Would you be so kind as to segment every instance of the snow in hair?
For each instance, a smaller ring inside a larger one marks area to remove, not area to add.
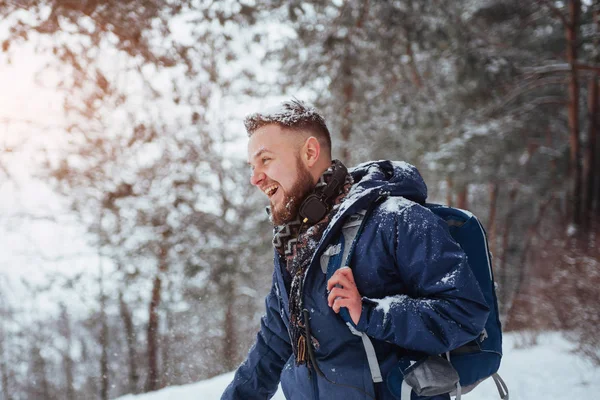
[[[244,123],[247,132],[251,134],[257,129],[267,124],[274,123],[287,127],[294,128],[311,122],[325,127],[325,122],[323,118],[314,107],[302,101],[295,99],[284,101],[276,106],[263,111],[251,114],[246,117]]]

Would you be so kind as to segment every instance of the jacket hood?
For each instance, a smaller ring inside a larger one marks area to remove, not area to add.
[[[365,210],[374,202],[381,197],[394,196],[401,196],[418,203],[424,204],[427,196],[427,188],[418,170],[413,166],[405,162],[383,160],[363,163],[349,170],[355,182],[347,196],[341,204],[339,209],[330,222],[323,235],[315,253],[313,259],[319,257],[323,249],[323,244],[328,242],[335,233],[339,231],[346,216],[351,215],[361,210]]]
[[[417,169],[411,164],[401,161],[394,161],[383,160],[363,163],[349,170],[355,182],[355,187],[353,187],[350,195],[368,192],[375,188],[379,188],[380,195],[401,196],[418,203],[423,204],[427,197],[427,188],[424,181]]]

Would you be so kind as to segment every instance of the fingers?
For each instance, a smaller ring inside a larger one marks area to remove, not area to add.
[[[346,288],[336,287],[334,287],[330,292],[328,296],[328,304],[331,308],[336,298],[347,298],[352,296],[353,292]]]
[[[352,300],[345,298],[339,298],[335,299],[331,307],[334,311],[335,313],[339,313],[340,309],[343,307],[350,309],[353,304]]]
[[[356,287],[351,269],[347,268],[343,268],[338,270],[337,270],[329,280],[327,286],[327,290],[330,291],[336,285],[340,285],[345,288],[349,288]]]
[[[334,311],[335,313],[339,313],[340,309],[344,306],[348,311],[351,318],[355,325],[359,323],[362,310],[362,303],[360,299],[348,298],[344,298],[338,297],[333,300],[333,304],[330,306]]]
[[[352,321],[356,324],[358,323],[362,310],[362,299],[354,280],[353,274],[351,269],[347,267],[343,267],[335,272],[331,278],[327,281],[328,299],[328,305],[333,309],[335,313],[338,313],[342,307],[346,307],[350,314]]]
[[[343,276],[344,276],[354,284],[355,283],[353,275],[351,268],[350,268],[346,266],[341,268],[337,271],[336,272]]]

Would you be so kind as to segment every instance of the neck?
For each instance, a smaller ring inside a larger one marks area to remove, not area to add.
[[[325,159],[321,161],[320,161],[312,168],[311,175],[313,179],[313,185],[316,185],[318,183],[319,179],[323,174],[332,164],[332,160],[330,159],[325,160]]]

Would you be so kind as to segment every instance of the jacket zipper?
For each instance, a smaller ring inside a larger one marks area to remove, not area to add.
[[[313,390],[313,399],[315,400],[319,400],[318,388],[317,375],[312,369],[307,366],[308,371],[309,375],[309,380],[313,381],[312,382]]]

